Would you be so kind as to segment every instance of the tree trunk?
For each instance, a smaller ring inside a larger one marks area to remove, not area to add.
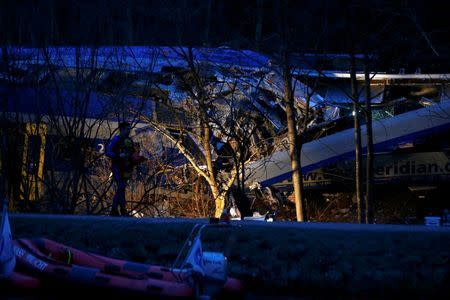
[[[351,64],[350,73],[351,77],[352,99],[353,103],[354,125],[355,156],[355,189],[357,205],[358,217],[358,222],[361,223],[365,222],[364,209],[364,203],[362,200],[362,187],[361,183],[362,177],[362,167],[361,163],[362,159],[361,132],[359,114],[359,100],[357,87],[356,72],[356,67],[355,56],[353,52],[351,55]]]
[[[289,68],[285,66],[283,70],[284,93],[288,131],[289,147],[289,153],[291,161],[292,175],[292,180],[294,191],[297,221],[301,222],[306,221],[304,210],[304,200],[302,196],[301,173],[301,167],[299,151],[300,147],[298,141],[294,110],[293,101],[294,101],[291,81],[292,79]]]
[[[133,38],[134,38],[133,33],[134,33],[133,22],[133,17],[134,13],[133,8],[133,1],[124,1],[124,5],[126,5],[126,14],[125,35],[126,33],[125,39],[128,43],[128,45],[134,45]]]
[[[373,194],[372,190],[373,186],[374,153],[373,146],[372,117],[371,102],[370,77],[369,61],[367,53],[365,56],[365,93],[366,91],[365,100],[365,106],[366,128],[367,153],[366,160],[366,179],[365,202],[365,210],[366,223],[371,224],[373,223],[373,211],[372,206],[373,198]]]
[[[213,192],[213,194],[215,198],[215,212],[214,216],[219,219],[225,207],[225,199],[224,195],[217,194],[219,195],[215,196],[214,194]]]
[[[206,164],[208,177],[207,179],[210,185],[212,194],[214,198],[215,206],[215,217],[220,217],[225,205],[225,198],[221,194],[215,176],[215,172],[212,159],[212,151],[210,143],[211,135],[211,130],[208,125],[202,120],[203,135],[202,140],[203,138],[203,145],[205,153]]]
[[[210,45],[209,40],[210,33],[211,19],[211,13],[213,2],[215,0],[208,0],[206,6],[206,17],[204,33],[204,44],[205,46],[209,46]]]
[[[263,17],[263,1],[265,0],[257,0],[257,11],[255,33],[255,39],[256,49],[258,52],[261,46],[262,35]]]
[[[57,39],[55,32],[56,27],[55,26],[55,20],[54,3],[52,0],[48,2],[48,3],[49,23],[47,28],[48,30],[49,42],[50,44],[55,42]]]

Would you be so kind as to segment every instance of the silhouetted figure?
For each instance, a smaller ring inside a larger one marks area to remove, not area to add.
[[[143,161],[144,159],[136,150],[136,146],[129,136],[131,129],[130,123],[126,122],[121,122],[119,125],[119,134],[115,136],[107,147],[105,155],[111,159],[111,166],[114,179],[116,183],[116,192],[113,201],[112,208],[110,214],[112,216],[118,216],[119,212],[118,208],[120,205],[120,215],[125,216],[129,216],[126,207],[125,193],[127,182],[131,177],[133,169],[133,167]]]

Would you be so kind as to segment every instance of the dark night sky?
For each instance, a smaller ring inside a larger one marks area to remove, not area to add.
[[[431,58],[435,60],[447,61],[450,45],[449,15],[443,7],[444,1],[383,1],[379,0],[359,1],[273,1],[265,0],[233,1],[172,0],[162,1],[133,0],[1,0],[1,44],[34,46],[47,45],[177,45],[211,46],[226,45],[236,48],[254,49],[269,53],[278,51],[281,39],[289,40],[289,47],[296,52],[350,52],[353,48],[357,52],[367,51],[383,54],[387,57],[406,58]],[[261,35],[257,36],[258,20],[261,20]]]

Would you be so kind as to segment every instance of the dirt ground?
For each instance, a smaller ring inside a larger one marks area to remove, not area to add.
[[[407,296],[411,299],[435,299],[450,294],[450,228],[429,229],[424,226],[367,225],[328,223],[308,223],[302,224],[287,222],[246,222],[237,221],[231,226],[205,228],[202,238],[204,251],[223,251],[228,259],[229,275],[241,279],[247,288],[245,299],[252,299],[345,299],[382,299]],[[31,216],[17,214],[10,217],[14,237],[45,237],[83,250],[121,259],[167,266],[171,266],[195,223],[207,221],[201,220],[148,219],[96,217]]]

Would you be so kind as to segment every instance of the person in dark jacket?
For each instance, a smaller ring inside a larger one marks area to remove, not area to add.
[[[114,179],[116,183],[116,192],[113,201],[112,208],[110,214],[112,216],[118,216],[119,212],[118,208],[120,207],[120,215],[125,216],[129,216],[126,207],[125,193],[127,182],[130,178],[135,165],[141,162],[144,158],[137,153],[135,145],[129,136],[131,129],[131,124],[127,122],[121,122],[119,125],[119,134],[113,137],[113,138],[107,147],[105,153],[111,160],[111,167]]]

